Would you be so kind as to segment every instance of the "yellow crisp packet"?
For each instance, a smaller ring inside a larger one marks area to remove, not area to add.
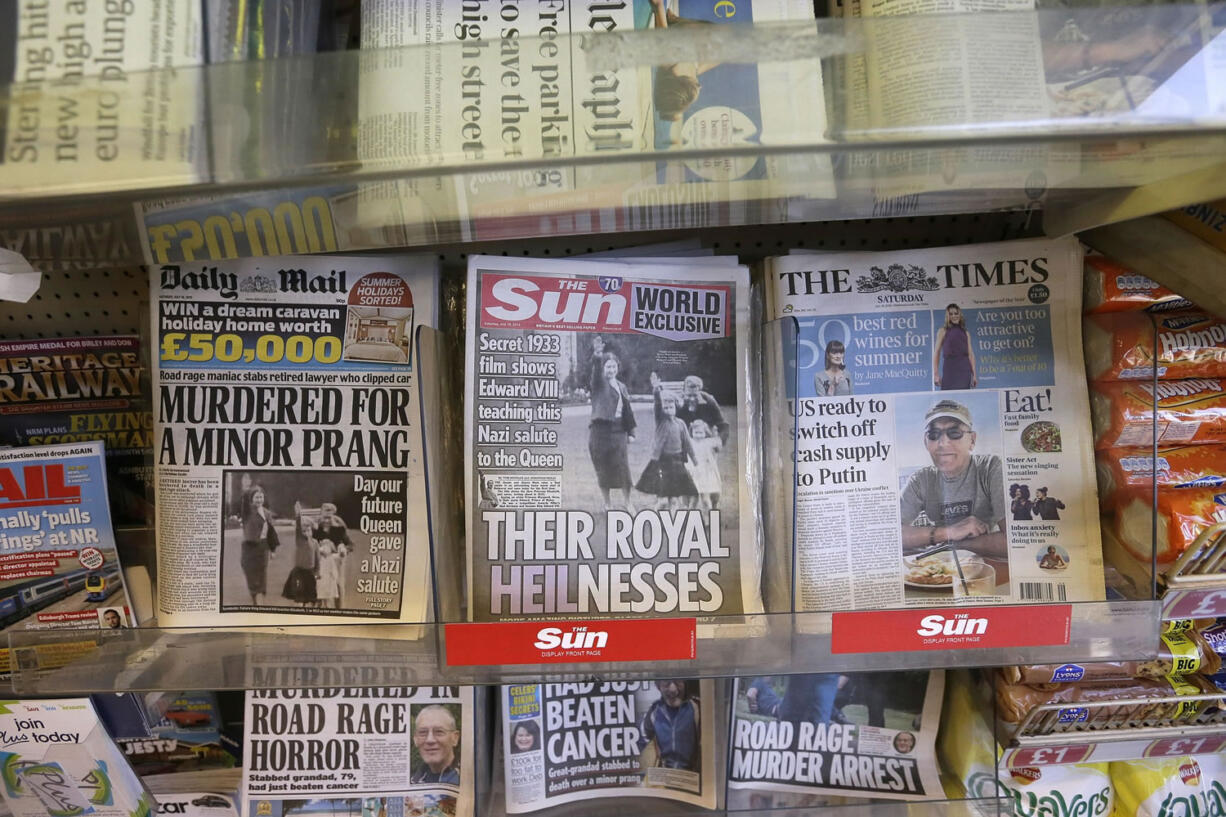
[[[1015,817],[1109,817],[1113,807],[1113,792],[1107,763],[1083,764],[1001,769],[1000,781],[1013,802]]]
[[[1209,817],[1209,802],[1206,797],[1206,775],[1197,757],[1184,756],[1110,763],[1110,775],[1115,791],[1117,817]]]

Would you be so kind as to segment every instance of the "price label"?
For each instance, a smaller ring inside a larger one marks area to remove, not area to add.
[[[1226,747],[1226,735],[1206,735],[1197,737],[1180,737],[1155,740],[1148,745],[1143,753],[1143,757],[1163,757],[1217,753]]]
[[[1070,764],[1085,762],[1093,753],[1095,747],[1091,744],[1075,744],[1057,747],[1030,747],[1017,749],[1007,758],[1007,766],[1011,768],[1034,766]]]
[[[1201,589],[1169,592],[1164,596],[1163,617],[1167,619],[1184,619],[1211,618],[1226,615],[1226,589]]]

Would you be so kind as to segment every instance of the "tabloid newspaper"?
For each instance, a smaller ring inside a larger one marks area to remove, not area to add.
[[[939,605],[967,596],[978,602],[1101,600],[1105,594],[1079,309],[1081,251],[1075,239],[1021,241],[887,253],[801,254],[775,258],[769,263],[768,308],[773,317],[795,316],[800,329],[794,350],[797,484],[795,593],[799,610],[827,610]]]
[[[301,809],[309,813],[351,814],[360,811],[364,817],[402,817],[415,814],[471,815],[474,807],[474,695],[472,687],[439,686],[405,687],[334,688],[284,690],[250,690],[246,694],[242,789],[243,813],[255,817],[287,817]]]
[[[144,525],[147,520],[147,500],[152,475],[149,460],[152,426],[138,336],[107,336],[0,341],[0,443],[19,446],[55,444],[96,440],[104,442],[113,519],[116,524]]]
[[[813,22],[813,8],[807,0],[658,0],[552,0],[529,5],[499,0],[427,0],[409,5],[395,0],[369,0],[362,5],[362,49],[358,154],[368,165],[403,167],[407,158],[424,164],[463,163],[475,170],[440,180],[406,181],[363,191],[364,222],[411,223],[426,218],[461,222],[465,239],[497,238],[552,214],[575,213],[592,225],[580,232],[694,227],[739,221],[729,215],[749,201],[804,195],[816,198],[835,196],[828,158],[746,155],[736,157],[627,160],[661,151],[799,143],[826,132],[820,60],[720,61],[720,36],[734,26],[790,21]],[[596,156],[620,162],[482,170],[480,165]],[[664,40],[609,38],[603,50],[593,46],[588,35],[669,29],[672,47]],[[662,48],[678,54],[676,63],[658,65]],[[609,56],[605,64],[598,63],[597,49]],[[702,40],[700,35],[716,37],[716,46]]]
[[[749,306],[747,269],[724,265],[649,265],[475,256],[469,259],[465,390],[469,605],[473,620],[581,616],[684,614],[714,616],[761,612],[759,551],[748,476],[753,470],[748,401]]]
[[[201,76],[190,71],[152,70],[201,65],[203,61],[202,5],[194,0],[109,0],[103,3],[66,0],[10,2],[0,7],[0,67],[0,85],[11,84],[7,129],[0,133],[0,161],[4,166],[5,194],[35,193],[49,189],[89,192],[157,182],[164,185],[198,183],[208,163],[201,131]]]
[[[114,629],[131,626],[130,609],[110,519],[102,442],[81,443],[0,450],[0,619],[4,631],[86,627]],[[10,652],[6,643],[0,650],[0,680],[10,677]],[[40,660],[33,650],[18,653],[18,665],[25,669],[27,660],[35,665]]]
[[[428,611],[428,537],[414,349],[415,327],[435,323],[438,263],[430,258],[298,257],[151,267],[153,380],[156,391],[154,450],[158,513],[157,533],[159,622],[162,626],[421,622]]]
[[[713,721],[724,713],[715,705],[712,680],[663,679],[620,682],[539,684],[502,686],[503,763],[508,813],[525,813],[564,803],[606,797],[655,797],[715,808],[717,787]]]
[[[826,793],[898,799],[943,799],[935,748],[944,688],[944,670],[882,673],[769,676],[736,679],[728,787],[732,789]]]
[[[140,779],[128,764],[123,754],[107,734],[88,698],[4,701],[0,709],[0,735],[4,736],[0,756],[0,766],[4,771],[0,794],[13,817],[47,817],[51,815],[91,815],[95,817],[150,817],[156,805]]]

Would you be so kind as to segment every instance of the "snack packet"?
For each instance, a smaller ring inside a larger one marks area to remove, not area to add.
[[[1084,325],[1084,338],[1087,374],[1091,380],[1149,380],[1156,376],[1161,380],[1226,377],[1226,321],[1203,312],[1189,310],[1152,317],[1145,312],[1122,312],[1087,316]]]
[[[1191,755],[1174,758],[1152,759],[1110,763],[1111,781],[1115,791],[1115,814],[1119,817],[1173,817],[1180,814],[1189,817],[1207,814],[1208,802],[1205,795],[1204,772],[1197,759]]]
[[[1158,492],[1157,511],[1158,515],[1157,538],[1153,544],[1159,566],[1169,566],[1187,549],[1206,528],[1226,520],[1226,492],[1221,489],[1198,489],[1176,490],[1165,489]],[[1108,501],[1115,506],[1115,534],[1125,549],[1135,558],[1145,561],[1149,560],[1151,554],[1152,520],[1154,511],[1151,491],[1141,488],[1121,488]]]
[[[1154,445],[1155,427],[1153,412],[1156,404],[1158,413],[1156,427],[1157,444],[1164,445],[1226,443],[1226,383],[1216,378],[1194,378],[1182,380],[1164,381],[1113,382],[1094,384],[1091,390],[1091,415],[1095,436],[1095,446],[1099,449],[1122,446],[1148,447]]]
[[[1184,488],[1215,487],[1226,485],[1226,445],[1194,445],[1160,448],[1156,452],[1146,448],[1115,448],[1097,452],[1096,463],[1101,498],[1108,498],[1121,488],[1151,488],[1155,480],[1162,488]]]
[[[1001,769],[1000,781],[1013,802],[1015,817],[1110,817],[1114,804],[1114,799],[1108,764],[1101,763]]]
[[[1099,313],[1143,310],[1153,312],[1192,308],[1193,304],[1166,287],[1102,255],[1090,253],[1085,256],[1084,265],[1083,309],[1087,313]]]

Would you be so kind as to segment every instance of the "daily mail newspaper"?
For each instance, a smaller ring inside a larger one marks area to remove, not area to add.
[[[293,813],[352,814],[359,809],[364,817],[390,817],[417,814],[469,815],[473,813],[475,716],[473,687],[411,686],[260,690],[246,692],[241,800],[247,817],[286,817]]]
[[[4,631],[73,628],[119,629],[133,624],[111,522],[102,442],[76,443],[0,450],[0,617]],[[18,667],[34,669],[40,660],[53,658],[32,649],[18,652]],[[0,679],[8,679],[12,670],[7,640],[0,650]]]
[[[717,617],[761,612],[760,557],[748,475],[754,471],[748,405],[750,383],[748,275],[745,267],[648,265],[474,256],[469,259],[465,390],[469,616],[478,621],[541,617],[685,614]]]
[[[768,309],[774,317],[795,316],[800,331],[794,348],[797,480],[795,593],[799,610],[828,610],[941,605],[969,596],[978,602],[1099,600],[1105,594],[1080,320],[1081,248],[1070,239],[1021,241],[887,253],[811,254],[774,258],[769,266]]]
[[[153,360],[159,623],[164,626],[421,622],[428,612],[428,530],[413,338],[416,327],[435,323],[438,263],[428,258],[296,257],[151,268]]]
[[[730,753],[729,786],[732,790],[785,791],[917,800],[944,798],[935,747],[944,690],[944,670],[851,674],[809,674],[736,679]]]
[[[607,797],[644,797],[663,798],[711,808],[716,807],[716,768],[713,721],[723,714],[715,704],[712,680],[662,679],[618,682],[514,685],[502,687],[503,763],[508,814],[525,813],[564,803]]]

